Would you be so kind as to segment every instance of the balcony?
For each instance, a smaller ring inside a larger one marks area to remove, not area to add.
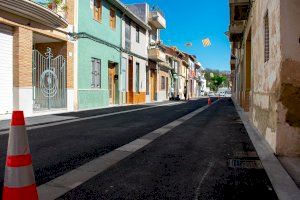
[[[239,34],[243,33],[244,30],[246,26],[246,22],[247,24],[246,20],[242,20],[240,21],[236,21],[232,24],[231,24],[229,28],[230,34]]]
[[[241,4],[250,3],[250,0],[230,0],[230,4]]]
[[[162,12],[156,11],[151,11],[149,17],[149,23],[151,24],[158,29],[165,29],[166,27],[166,21],[164,17],[161,13]]]
[[[45,7],[51,10],[55,13],[62,17],[62,18],[66,19],[67,15],[68,10],[67,12],[68,6],[67,8],[66,0],[55,1],[55,0],[46,1],[42,0],[30,0]]]
[[[166,54],[160,49],[162,48],[156,47],[152,47],[148,49],[148,55],[149,59],[157,62],[166,62]]]
[[[230,0],[230,18],[229,35],[230,41],[235,42],[237,42],[241,40],[243,35],[244,30],[246,26],[251,8],[251,1],[249,0]]]
[[[50,9],[46,8],[39,4],[34,2],[35,1],[23,0],[0,0],[0,8],[4,10],[27,18],[34,21],[45,24],[46,25],[57,28],[57,27],[66,28],[68,25],[67,21],[62,17],[50,10]]]
[[[165,62],[160,62],[158,63],[160,67],[162,67],[166,69],[171,70],[172,68],[169,62],[163,61]]]

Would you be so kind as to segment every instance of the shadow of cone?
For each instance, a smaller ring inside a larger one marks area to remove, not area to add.
[[[4,186],[2,200],[38,200],[38,196],[35,181],[33,169],[32,164],[32,160],[29,147],[28,141],[28,137],[26,131],[24,116],[23,111],[14,111],[12,115],[11,125],[8,142],[7,154],[5,170]]]

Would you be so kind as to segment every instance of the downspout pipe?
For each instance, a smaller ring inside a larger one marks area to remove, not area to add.
[[[119,71],[118,76],[119,76],[118,80],[119,84],[118,83],[119,89],[119,105],[123,105],[123,91],[122,91],[120,86],[123,84],[122,75],[122,55],[123,51],[120,51],[120,60]],[[120,49],[123,49],[123,21],[125,16],[125,12],[121,10],[122,14],[122,16],[120,22],[120,28],[121,26],[120,35]],[[125,87],[125,91],[126,93],[126,89]]]

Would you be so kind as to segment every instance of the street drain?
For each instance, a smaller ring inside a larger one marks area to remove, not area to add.
[[[228,164],[230,168],[247,169],[263,169],[263,168],[262,164],[260,160],[251,160],[235,159],[230,159],[228,163]]]
[[[257,158],[258,156],[256,152],[254,151],[242,151],[238,152],[235,152],[234,155],[235,158]]]

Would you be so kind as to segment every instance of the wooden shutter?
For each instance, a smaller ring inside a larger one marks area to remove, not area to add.
[[[110,27],[114,29],[116,28],[116,12],[112,7],[110,10]]]
[[[102,4],[101,0],[94,0],[94,19],[98,21],[101,21],[102,15]]]

